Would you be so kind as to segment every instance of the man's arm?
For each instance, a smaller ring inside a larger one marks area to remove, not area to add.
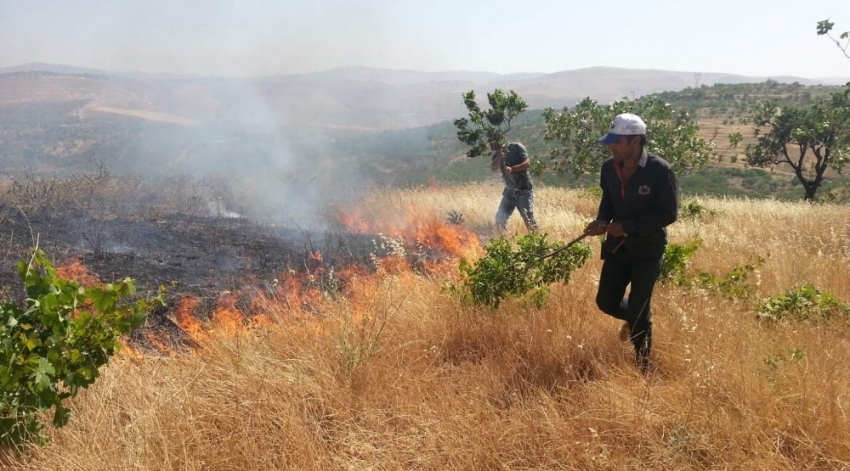
[[[491,171],[495,171],[504,166],[504,154],[501,150],[497,150],[493,155],[491,159],[491,163],[490,165]]]
[[[531,165],[526,148],[520,143],[517,142],[508,144],[508,156],[503,158],[506,164],[502,171],[507,174],[519,173],[528,169]],[[506,163],[514,163],[509,166]]]
[[[531,164],[530,165],[530,160],[526,157],[522,162],[516,165],[510,166],[505,166],[505,173],[511,174],[512,173],[519,173],[526,170],[530,168]]]

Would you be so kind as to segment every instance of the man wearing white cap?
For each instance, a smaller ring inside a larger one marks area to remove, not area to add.
[[[644,150],[646,139],[646,126],[642,119],[634,114],[624,113],[616,117],[608,133],[599,139],[600,144],[607,145],[613,156],[602,164],[600,184],[603,191],[597,217],[584,231],[589,235],[607,234],[602,250],[603,263],[596,300],[599,310],[625,322],[620,333],[622,340],[631,340],[635,349],[636,364],[644,373],[651,370],[650,353],[652,341],[652,325],[650,303],[653,289],[659,275],[667,240],[666,226],[677,220],[679,193],[677,180],[669,162]],[[629,297],[624,297],[626,288],[630,285]]]

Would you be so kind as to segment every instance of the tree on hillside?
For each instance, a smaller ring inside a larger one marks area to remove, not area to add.
[[[546,127],[545,140],[556,144],[551,153],[553,164],[549,167],[555,171],[572,173],[577,177],[585,173],[593,173],[599,170],[603,161],[611,155],[608,149],[596,141],[607,132],[615,116],[620,113],[629,112],[639,115],[647,123],[647,150],[667,160],[679,174],[686,174],[702,167],[710,160],[714,146],[712,142],[698,137],[699,125],[691,113],[678,111],[658,97],[653,96],[633,100],[623,99],[608,105],[601,105],[589,98],[585,98],[573,108],[564,108],[560,113],[550,108],[543,111]]]
[[[491,142],[495,142],[503,146],[507,144],[506,134],[510,131],[512,120],[527,109],[527,103],[512,90],[506,93],[497,88],[493,93],[486,94],[491,108],[483,111],[476,100],[474,90],[464,93],[463,98],[464,104],[469,112],[469,119],[463,118],[453,121],[458,130],[457,135],[459,140],[471,146],[466,155],[471,158],[483,155],[489,151]]]
[[[829,39],[833,41],[846,57],[850,59],[850,54],[848,54],[848,46],[850,46],[850,31],[840,33],[838,39],[837,39],[830,34],[835,24],[827,19],[817,22],[817,35],[826,35]]]
[[[829,167],[841,173],[850,155],[850,85],[826,98],[814,100],[806,107],[780,107],[775,100],[769,100],[755,106],[752,113],[754,134],[758,139],[756,143],[748,145],[745,152],[748,165],[762,168],[782,164],[789,165],[805,189],[805,200],[813,200],[824,179],[824,174]]]

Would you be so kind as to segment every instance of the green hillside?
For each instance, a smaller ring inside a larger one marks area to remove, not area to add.
[[[752,129],[747,120],[749,110],[756,104],[770,98],[788,106],[803,106],[813,99],[833,92],[841,87],[809,86],[768,82],[752,84],[720,84],[657,94],[677,109],[683,109],[699,117],[702,138],[714,141],[720,160],[692,174],[679,177],[685,193],[721,196],[740,196],[797,200],[802,197],[802,190],[795,176],[781,169],[769,170],[746,167],[743,152],[746,144],[753,141]],[[464,154],[468,148],[457,140],[453,122],[446,121],[429,127],[390,131],[352,137],[339,141],[337,152],[348,151],[368,167],[378,183],[393,186],[414,186],[432,183],[449,184],[492,178],[486,158],[467,158]],[[545,125],[541,110],[530,110],[515,120],[510,139],[521,141],[527,148],[532,159],[549,160],[550,145],[543,139]],[[536,180],[551,185],[570,187],[596,185],[596,175],[586,175],[578,180],[570,175],[550,174],[539,175]],[[823,195],[848,184],[843,177],[833,175],[821,189]],[[745,138],[736,149],[729,148],[728,134],[739,131]]]
[[[695,88],[687,88],[680,91],[660,93],[656,94],[677,109],[687,111],[700,117],[738,119],[746,116],[753,106],[768,99],[773,99],[784,105],[793,106],[807,105],[814,98],[827,96],[841,87],[834,86],[807,86],[797,83],[785,84],[769,80],[761,83],[720,84]]]

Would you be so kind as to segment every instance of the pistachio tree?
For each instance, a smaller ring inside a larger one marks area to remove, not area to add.
[[[790,167],[803,187],[805,200],[814,200],[817,192],[824,180],[826,171],[830,168],[840,173],[847,163],[850,155],[850,84],[843,89],[825,98],[814,100],[806,107],[782,107],[774,100],[769,100],[755,106],[752,111],[752,121],[757,142],[748,145],[745,151],[748,165],[759,167],[770,167],[784,164]]]
[[[611,157],[607,147],[598,144],[598,139],[607,132],[616,115],[627,112],[638,114],[647,125],[647,150],[667,160],[677,173],[684,174],[700,168],[711,160],[714,149],[714,143],[699,136],[699,125],[693,114],[677,110],[661,99],[653,96],[630,100],[625,98],[605,106],[590,98],[585,98],[573,108],[566,107],[559,111],[549,108],[544,111],[546,130],[544,137],[551,145],[551,162],[547,167],[558,172],[571,173],[577,177],[583,174],[597,172],[606,158]],[[733,143],[736,136],[732,136],[729,141]]]

